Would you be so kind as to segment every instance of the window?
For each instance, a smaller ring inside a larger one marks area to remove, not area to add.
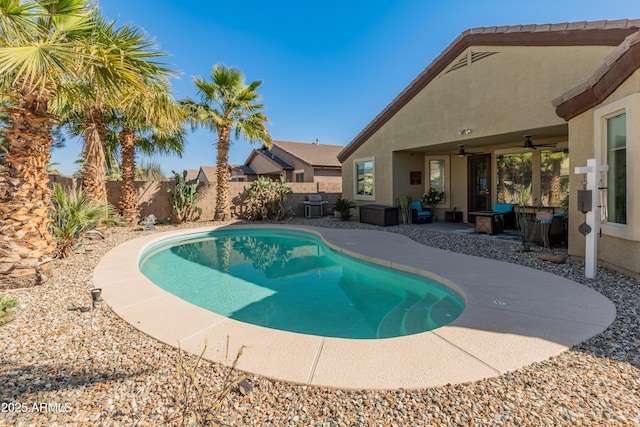
[[[609,167],[607,174],[607,194],[608,222],[623,224],[627,224],[627,178],[626,155],[627,136],[626,127],[626,114],[624,113],[606,119],[606,161]]]
[[[373,158],[368,158],[366,159],[359,159],[354,161],[355,179],[355,199],[366,200],[375,200],[375,163]]]
[[[445,192],[445,161],[442,159],[433,159],[429,161],[429,187],[433,188],[439,192]]]
[[[294,172],[295,178],[295,182],[305,182],[304,179],[304,170],[297,170],[295,171]]]
[[[638,193],[638,183],[640,183],[640,169],[632,167],[627,168],[627,164],[632,162],[636,163],[640,156],[640,152],[636,152],[633,143],[640,137],[637,117],[640,117],[640,93],[635,93],[604,105],[594,110],[594,151],[598,165],[604,164],[608,165],[608,170],[600,174],[599,187],[606,187],[602,195],[603,201],[606,205],[606,211],[600,211],[601,215],[605,217],[600,229],[603,235],[608,235],[627,240],[640,241],[640,199],[631,196]]]
[[[424,187],[425,193],[429,187],[433,187],[437,192],[444,192],[444,200],[438,204],[438,207],[445,208],[451,207],[450,203],[451,199],[450,194],[451,189],[449,176],[450,170],[449,164],[450,160],[449,156],[425,156],[425,167],[426,175]]]

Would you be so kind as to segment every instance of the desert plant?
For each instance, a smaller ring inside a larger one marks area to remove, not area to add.
[[[71,250],[82,244],[83,237],[89,234],[105,237],[96,229],[102,220],[112,221],[108,218],[113,217],[114,209],[110,204],[98,204],[87,199],[81,190],[72,191],[63,189],[59,184],[53,183],[54,195],[52,201],[53,209],[51,213],[52,222],[49,227],[56,243],[56,247],[53,253],[53,257],[62,258],[67,257]]]
[[[13,320],[14,308],[18,305],[18,301],[14,298],[10,297],[5,297],[0,294],[0,327],[5,325]]]
[[[569,204],[569,193],[568,191],[562,199],[561,198],[560,205],[564,216],[563,218],[564,236],[565,242],[568,242],[568,234]]]
[[[341,220],[344,221],[349,221],[352,216],[350,210],[357,207],[355,203],[350,200],[346,198],[340,198],[335,201],[331,206],[331,210],[338,213]]]
[[[516,219],[516,224],[522,243],[522,251],[527,252],[531,251],[531,246],[534,239],[539,222],[535,218],[530,221],[529,218],[530,214],[527,210],[525,203],[530,193],[530,191],[521,193],[521,205],[515,205],[514,208]],[[536,197],[535,202],[537,206],[538,200]],[[540,211],[540,206],[536,209]]]
[[[271,219],[279,220],[283,218],[287,215],[288,211],[286,204],[287,197],[292,191],[286,181],[283,177],[276,181],[269,180],[268,178],[261,176],[256,181],[252,182],[251,186],[246,190],[248,203],[247,208],[247,213],[250,219],[254,220]]]
[[[398,203],[400,208],[402,223],[405,224],[410,224],[412,219],[411,204],[411,197],[406,195],[398,197]]]
[[[168,420],[170,424],[204,426],[217,426],[222,425],[219,414],[225,399],[231,391],[238,387],[244,395],[244,387],[250,387],[244,377],[232,378],[239,360],[242,355],[244,346],[239,349],[232,364],[227,370],[221,387],[217,390],[211,390],[209,383],[200,378],[201,363],[207,347],[206,340],[202,351],[193,363],[189,364],[186,360],[184,353],[180,347],[176,370],[178,377],[178,389],[174,399],[178,411],[172,418]]]
[[[195,221],[199,220],[203,210],[197,206],[199,195],[197,188],[199,184],[195,183],[190,184],[186,182],[187,171],[185,169],[182,174],[171,171],[174,174],[175,186],[166,188],[167,190],[176,220],[179,224],[185,221]]]

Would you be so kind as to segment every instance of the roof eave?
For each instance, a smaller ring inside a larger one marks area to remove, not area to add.
[[[630,25],[628,20],[612,21],[612,25],[596,23],[579,23],[505,27],[497,27],[470,29],[464,32],[453,42],[422,72],[380,113],[338,154],[338,160],[342,163],[385,124],[394,115],[421,91],[454,60],[465,50],[472,46],[614,46],[619,45],[624,38],[638,29],[638,25],[635,20]]]
[[[626,38],[622,44],[607,57],[604,64],[585,82],[570,90],[552,101],[557,115],[567,121],[600,104],[607,98],[640,67],[640,32],[636,32]]]

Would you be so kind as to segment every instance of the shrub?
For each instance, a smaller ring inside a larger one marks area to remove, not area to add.
[[[331,210],[339,213],[340,219],[343,221],[349,221],[352,216],[350,210],[357,207],[355,203],[345,198],[340,198],[335,201],[331,206]]]
[[[7,297],[0,295],[0,327],[5,325],[13,320],[12,316],[13,316],[14,312],[13,308],[14,308],[18,305],[18,301],[15,298]]]
[[[202,209],[196,205],[200,194],[197,192],[198,183],[188,184],[186,181],[187,171],[185,170],[181,175],[173,171],[175,183],[175,187],[168,187],[167,190],[176,220],[179,224],[185,221],[195,221],[199,220],[202,213]]]
[[[97,204],[87,199],[81,190],[74,191],[64,190],[59,184],[53,183],[54,195],[52,202],[53,208],[51,215],[53,220],[50,226],[50,230],[56,242],[56,248],[53,255],[58,258],[67,257],[71,250],[81,245],[84,235],[93,234],[104,237],[101,233],[94,229],[103,221],[114,221],[108,218],[113,217],[114,209],[111,204]]]
[[[289,210],[286,206],[287,197],[292,191],[283,177],[276,181],[274,181],[262,176],[255,180],[247,190],[247,197],[248,201],[247,212],[249,219],[254,220],[272,219],[279,220],[283,218],[289,214]]]
[[[239,349],[231,366],[225,371],[222,387],[215,389],[201,375],[201,365],[207,345],[205,340],[203,350],[193,363],[188,363],[181,348],[179,346],[179,357],[176,367],[176,371],[178,379],[178,388],[173,398],[177,411],[166,420],[170,425],[217,426],[223,425],[221,413],[225,400],[230,392],[237,389],[244,395],[252,388],[243,376],[237,377],[236,368],[243,351],[244,346]]]

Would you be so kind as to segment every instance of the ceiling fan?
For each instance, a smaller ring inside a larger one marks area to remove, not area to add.
[[[459,144],[458,147],[458,156],[460,157],[464,157],[468,155],[472,155],[481,154],[483,153],[474,152],[470,152],[466,151],[463,144]]]
[[[524,139],[525,137],[524,143],[524,147],[522,147],[526,150],[534,150],[538,148],[539,147],[553,147],[556,145],[554,144],[534,144],[531,138],[535,135],[523,135]]]

